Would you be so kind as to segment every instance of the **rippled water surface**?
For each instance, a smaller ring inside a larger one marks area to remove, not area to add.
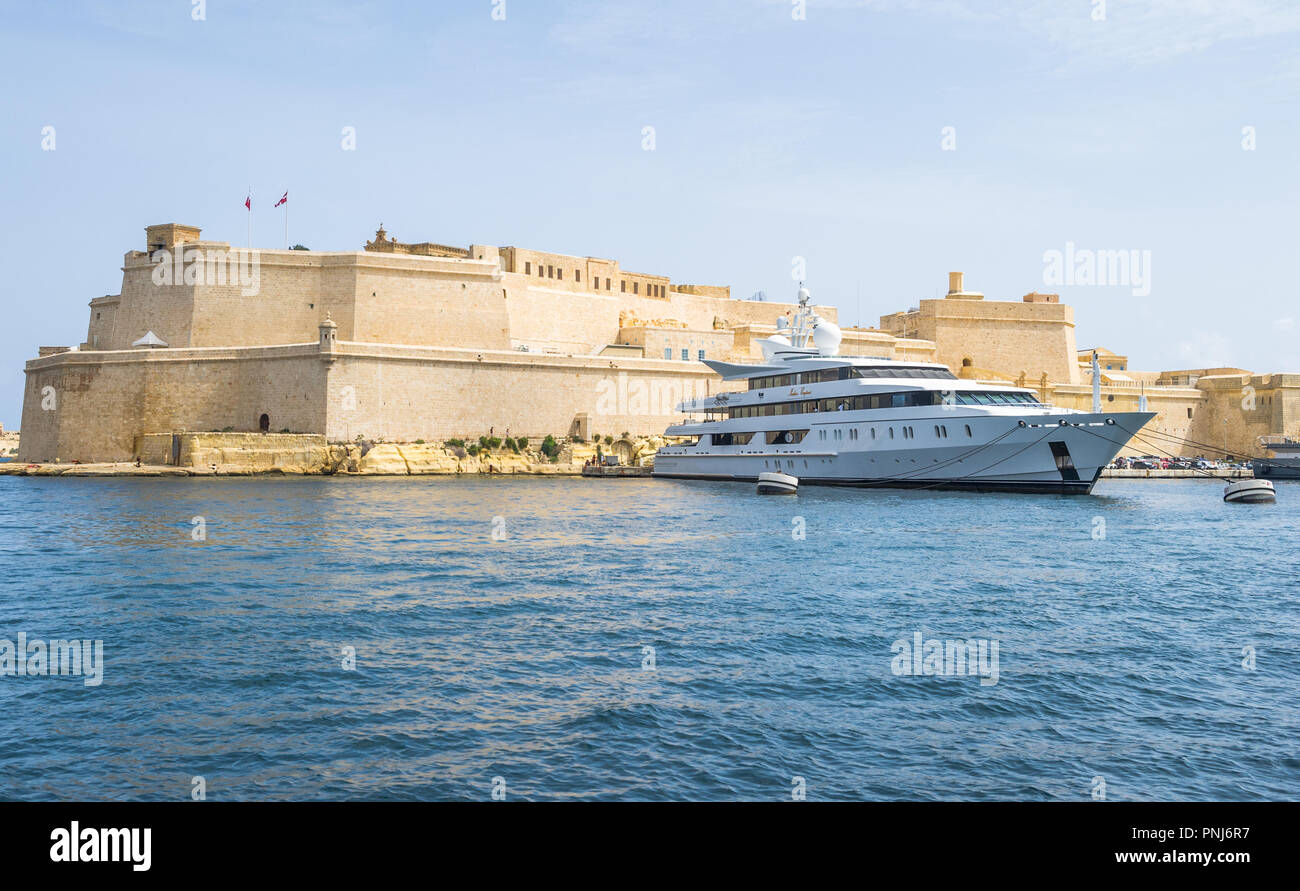
[[[1084,799],[1102,776],[1108,799],[1300,798],[1297,532],[1300,528],[1300,484],[1279,482],[1277,505],[1224,505],[1219,484],[1201,481],[1102,481],[1091,498],[806,488],[795,498],[757,498],[749,485],[630,480],[401,478],[81,479],[0,478],[0,639],[103,639],[104,683],[88,688],[79,677],[0,677],[0,798],[185,799],[200,775],[211,799],[488,798],[498,776],[512,799],[785,799],[802,776],[810,799]],[[919,631],[927,638],[997,641],[999,679],[894,675],[892,644]],[[204,517],[207,540],[194,541],[192,517]],[[356,670],[343,669],[343,647],[355,647]]]

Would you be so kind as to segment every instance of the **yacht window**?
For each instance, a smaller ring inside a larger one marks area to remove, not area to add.
[[[972,437],[972,433],[970,425],[966,423],[965,427],[965,431],[968,437]]]

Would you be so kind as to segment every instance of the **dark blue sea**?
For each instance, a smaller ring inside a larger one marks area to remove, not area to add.
[[[208,799],[491,799],[734,799],[1176,800],[1300,799],[1300,484],[1279,482],[1276,505],[1227,505],[1211,481],[1102,481],[1091,498],[806,488],[796,497],[756,498],[750,485],[642,480],[398,478],[0,479],[0,639],[10,642],[10,672],[0,676],[0,799],[190,799],[199,776]],[[102,640],[102,677],[17,673],[19,633],[30,641]],[[899,659],[919,633],[921,641],[983,641],[996,677]]]

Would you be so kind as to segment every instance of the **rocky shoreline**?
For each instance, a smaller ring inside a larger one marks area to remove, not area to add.
[[[303,435],[251,435],[187,434],[179,465],[167,464],[165,455],[156,449],[148,450],[139,462],[59,463],[0,462],[0,475],[95,477],[134,476],[187,476],[323,475],[340,476],[484,475],[581,476],[584,465],[597,454],[597,444],[571,441],[557,442],[554,456],[532,448],[522,450],[473,448],[473,455],[464,446],[447,443],[371,443],[327,444],[322,437]],[[652,466],[654,454],[665,442],[659,437],[620,440],[612,446],[601,445],[602,454],[617,454],[629,466]]]

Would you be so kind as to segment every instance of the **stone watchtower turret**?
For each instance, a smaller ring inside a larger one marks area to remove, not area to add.
[[[326,362],[331,363],[335,361],[337,348],[337,333],[338,325],[332,321],[331,315],[327,312],[325,319],[319,325],[319,347],[322,357]]]

